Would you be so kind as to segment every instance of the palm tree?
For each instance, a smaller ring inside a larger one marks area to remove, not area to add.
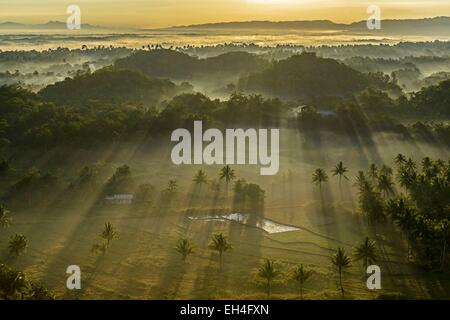
[[[385,198],[390,194],[394,193],[393,185],[394,186],[391,176],[390,176],[386,174],[380,174],[378,178],[377,187],[377,189],[381,192],[383,192]]]
[[[1,297],[3,300],[12,299],[17,299],[18,297],[23,298],[23,294],[29,289],[28,285],[28,281],[26,280],[25,276],[22,272],[15,270],[9,268],[2,264],[0,267],[0,278],[2,290],[1,289],[2,294]]]
[[[9,211],[2,205],[0,205],[0,227],[5,228],[9,227],[11,220],[11,218],[9,218]]]
[[[15,256],[19,256],[26,252],[26,250],[28,246],[28,239],[23,235],[17,233],[10,237],[9,244],[8,249],[9,247],[9,252],[10,254]]]
[[[407,162],[406,158],[403,154],[399,153],[395,158],[394,160],[395,164],[399,167],[401,167]]]
[[[193,180],[197,185],[201,185],[207,183],[207,177],[204,171],[200,169],[196,174],[193,179]]]
[[[376,242],[366,237],[364,241],[360,244],[354,248],[354,257],[355,261],[357,261],[362,260],[364,269],[364,272],[366,272],[368,266],[373,264],[373,263],[377,261],[377,255]]]
[[[389,177],[391,177],[393,173],[393,172],[392,168],[384,164],[383,164],[381,168],[379,170],[379,175],[385,175]]]
[[[369,166],[368,171],[368,176],[371,178],[372,182],[377,178],[378,174],[378,169],[376,165],[376,164],[373,163]]]
[[[355,181],[356,179],[354,186],[358,187],[358,188],[360,191],[367,187],[368,183],[368,182],[365,175],[363,171],[358,171],[358,176],[357,174]]]
[[[234,178],[235,180],[235,173],[233,169],[228,165],[224,167],[221,170],[219,175],[220,179],[221,180],[225,179],[226,191],[226,197],[228,194],[228,190],[229,184]]]
[[[213,234],[209,246],[209,248],[218,252],[219,254],[220,270],[222,270],[222,259],[223,253],[229,250],[233,249],[233,245],[229,243],[227,239],[223,236],[222,232],[218,234]]]
[[[185,238],[182,238],[181,240],[180,238],[175,248],[176,251],[182,255],[182,260],[185,261],[188,255],[192,254],[193,252],[193,248],[189,240]]]
[[[343,297],[344,295],[344,290],[342,282],[342,273],[344,269],[349,267],[350,265],[350,259],[346,254],[344,249],[342,248],[338,248],[338,251],[331,257],[331,261],[333,265],[337,268],[339,276],[339,282],[342,295]]]
[[[428,157],[424,157],[421,163],[422,165],[422,169],[424,173],[428,172],[432,164],[432,160]]]
[[[339,185],[341,185],[341,181],[342,177],[343,177],[348,180],[348,179],[345,175],[346,172],[348,172],[348,170],[347,168],[343,166],[343,162],[341,160],[332,171],[333,176],[339,176]]]
[[[262,279],[266,281],[267,295],[267,299],[269,299],[271,293],[272,281],[280,275],[280,271],[276,268],[275,263],[273,260],[266,259],[264,263],[259,267],[257,275]]]
[[[119,236],[119,232],[114,228],[110,222],[106,222],[108,223],[105,223],[104,228],[100,236],[106,241],[106,246],[109,247],[110,242],[114,239],[118,238]]]
[[[312,180],[313,182],[319,185],[320,191],[322,191],[322,183],[327,182],[328,180],[328,176],[324,169],[319,168],[315,170],[314,174],[313,172]]]
[[[444,270],[445,263],[447,256],[447,242],[449,237],[450,231],[450,221],[447,219],[443,219],[437,223],[434,227],[434,231],[440,236],[442,237],[442,246],[440,260],[440,264],[441,270]]]
[[[410,158],[409,157],[405,164],[405,166],[406,170],[411,171],[415,171],[416,167],[416,163]]]
[[[309,270],[305,268],[303,264],[299,264],[301,265],[295,267],[293,271],[291,276],[294,281],[297,282],[299,289],[300,297],[303,301],[303,287],[305,282],[312,276],[313,272],[312,270]]]

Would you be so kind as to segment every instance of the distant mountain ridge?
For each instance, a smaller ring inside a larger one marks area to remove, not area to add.
[[[219,29],[225,30],[242,29],[257,29],[278,30],[282,29],[291,30],[329,30],[359,32],[367,32],[367,21],[364,20],[348,24],[338,23],[328,20],[305,20],[301,21],[253,21],[233,22],[213,23],[199,24],[195,25],[175,26],[168,29],[194,29],[198,30]],[[381,20],[381,30],[369,30],[382,33],[398,33],[408,32],[409,34],[420,33],[436,33],[448,35],[450,28],[450,17],[442,16],[440,17],[413,19],[391,19]]]
[[[27,24],[8,21],[6,22],[0,23],[0,29],[66,29],[66,22],[56,21],[48,21],[47,23],[39,24]],[[101,26],[88,24],[81,24],[81,28],[92,29],[98,29],[102,28]]]

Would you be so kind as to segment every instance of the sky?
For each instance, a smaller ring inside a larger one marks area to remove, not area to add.
[[[376,0],[372,1],[350,0],[70,0],[0,0],[0,22],[10,21],[26,23],[43,23],[53,20],[66,21],[67,17],[66,10],[69,5],[74,4],[80,6],[82,17],[82,23],[88,23],[111,27],[133,27],[152,28],[213,22],[221,22],[259,20],[309,20],[326,19],[338,22],[345,23],[367,19],[369,15],[365,12],[370,4],[377,4],[381,9],[382,19],[415,18],[442,16],[450,16],[450,0],[413,1],[405,0]]]

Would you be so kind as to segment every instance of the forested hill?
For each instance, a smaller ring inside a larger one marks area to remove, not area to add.
[[[186,54],[171,50],[154,50],[150,51],[139,51],[127,57],[115,61],[115,68],[134,70],[140,71],[150,76],[161,77],[167,77],[177,79],[191,79],[196,76],[200,76],[205,75],[209,76],[214,75],[238,75],[244,73],[248,73],[257,71],[268,65],[268,62],[262,58],[255,55],[244,52],[232,52],[204,59],[193,57]]]
[[[91,74],[81,74],[73,78],[67,78],[63,81],[49,86],[40,91],[40,95],[50,101],[60,104],[67,104],[76,106],[82,105],[91,100],[101,101],[103,103],[143,103],[149,105],[154,105],[165,99],[170,98],[180,93],[191,91],[192,87],[188,84],[176,85],[169,80],[152,78],[138,72],[127,70],[116,70],[112,68],[103,68]]]
[[[363,74],[335,60],[319,58],[314,53],[304,53],[300,55],[295,55],[287,59],[276,62],[269,68],[241,79],[238,87],[243,91],[250,92],[263,93],[272,96],[288,99],[294,99],[303,98],[308,96],[331,95],[341,95],[349,93],[355,93],[369,87],[399,93],[400,89],[397,85],[391,82],[389,76],[378,74]]]

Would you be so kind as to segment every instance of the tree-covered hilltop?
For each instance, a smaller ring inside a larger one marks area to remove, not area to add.
[[[77,106],[81,106],[85,104],[89,101],[99,101],[103,103],[113,103],[118,104],[125,103],[154,105],[165,99],[170,98],[184,91],[189,92],[193,88],[188,84],[183,84],[178,86],[169,80],[163,79],[150,78],[143,74],[135,71],[125,70],[116,70],[112,68],[104,68],[92,73],[87,73],[78,75],[73,78],[67,78],[63,81],[48,86],[40,91],[39,94],[48,100],[60,104],[65,104]]]
[[[450,80],[446,80],[434,86],[426,87],[412,95],[411,101],[412,108],[417,112],[421,114],[432,114],[436,116],[441,116],[450,117]]]
[[[151,116],[153,110],[140,105],[139,106],[116,104],[109,104],[102,102],[89,102],[82,106],[61,105],[46,101],[38,95],[17,86],[2,86],[0,90],[0,148],[5,147],[49,147],[59,145],[85,146],[94,145],[100,141],[105,142],[123,137],[130,133],[143,129],[143,120]]]
[[[241,79],[239,84],[239,88],[245,91],[262,93],[287,99],[298,99],[310,96],[331,95],[342,95],[350,93],[357,93],[368,87],[392,91],[395,93],[400,93],[400,88],[390,81],[390,77],[380,74],[363,74],[341,63],[332,59],[325,59],[317,57],[314,53],[303,53],[274,63],[270,68]]]
[[[154,77],[167,77],[175,79],[192,79],[196,76],[229,75],[237,75],[253,72],[260,70],[266,66],[268,62],[262,58],[246,52],[231,52],[204,59],[200,59],[177,51],[164,49],[162,50],[140,51],[136,52],[125,58],[119,59],[115,62],[115,67],[122,69],[137,70]]]
[[[212,99],[202,93],[183,93],[160,103],[144,104],[144,92],[140,101],[127,101],[127,95],[133,90],[131,82],[123,86],[131,86],[124,96],[116,99],[104,95],[110,91],[114,98],[120,90],[106,90],[115,86],[115,76],[107,77],[94,89],[84,86],[78,88],[79,96],[85,100],[71,100],[74,94],[69,92],[66,100],[62,90],[56,103],[48,100],[19,86],[0,86],[0,149],[10,147],[51,147],[69,143],[74,146],[93,146],[103,143],[126,139],[137,133],[143,133],[155,136],[163,134],[180,127],[190,127],[194,120],[204,120],[206,125],[218,127],[279,126],[299,105],[303,106],[298,113],[294,126],[306,132],[318,132],[323,130],[350,135],[367,135],[371,132],[395,132],[403,139],[418,139],[430,143],[439,142],[450,145],[450,125],[445,123],[424,123],[416,120],[433,118],[443,121],[450,117],[450,79],[436,86],[425,88],[409,97],[401,96],[397,99],[392,99],[385,92],[369,89],[355,96],[341,97],[318,97],[297,102],[285,102],[276,98],[268,98],[261,95],[234,93],[226,100]],[[407,125],[398,120],[405,116],[415,118],[416,123]],[[102,91],[102,95],[98,94],[95,102],[91,91]],[[117,71],[103,70],[99,74],[115,74]],[[81,78],[88,79],[97,77],[95,73]],[[331,114],[322,113],[325,105]],[[117,73],[128,75],[128,70]],[[134,92],[145,89],[138,86]],[[180,88],[172,84],[170,88]]]

